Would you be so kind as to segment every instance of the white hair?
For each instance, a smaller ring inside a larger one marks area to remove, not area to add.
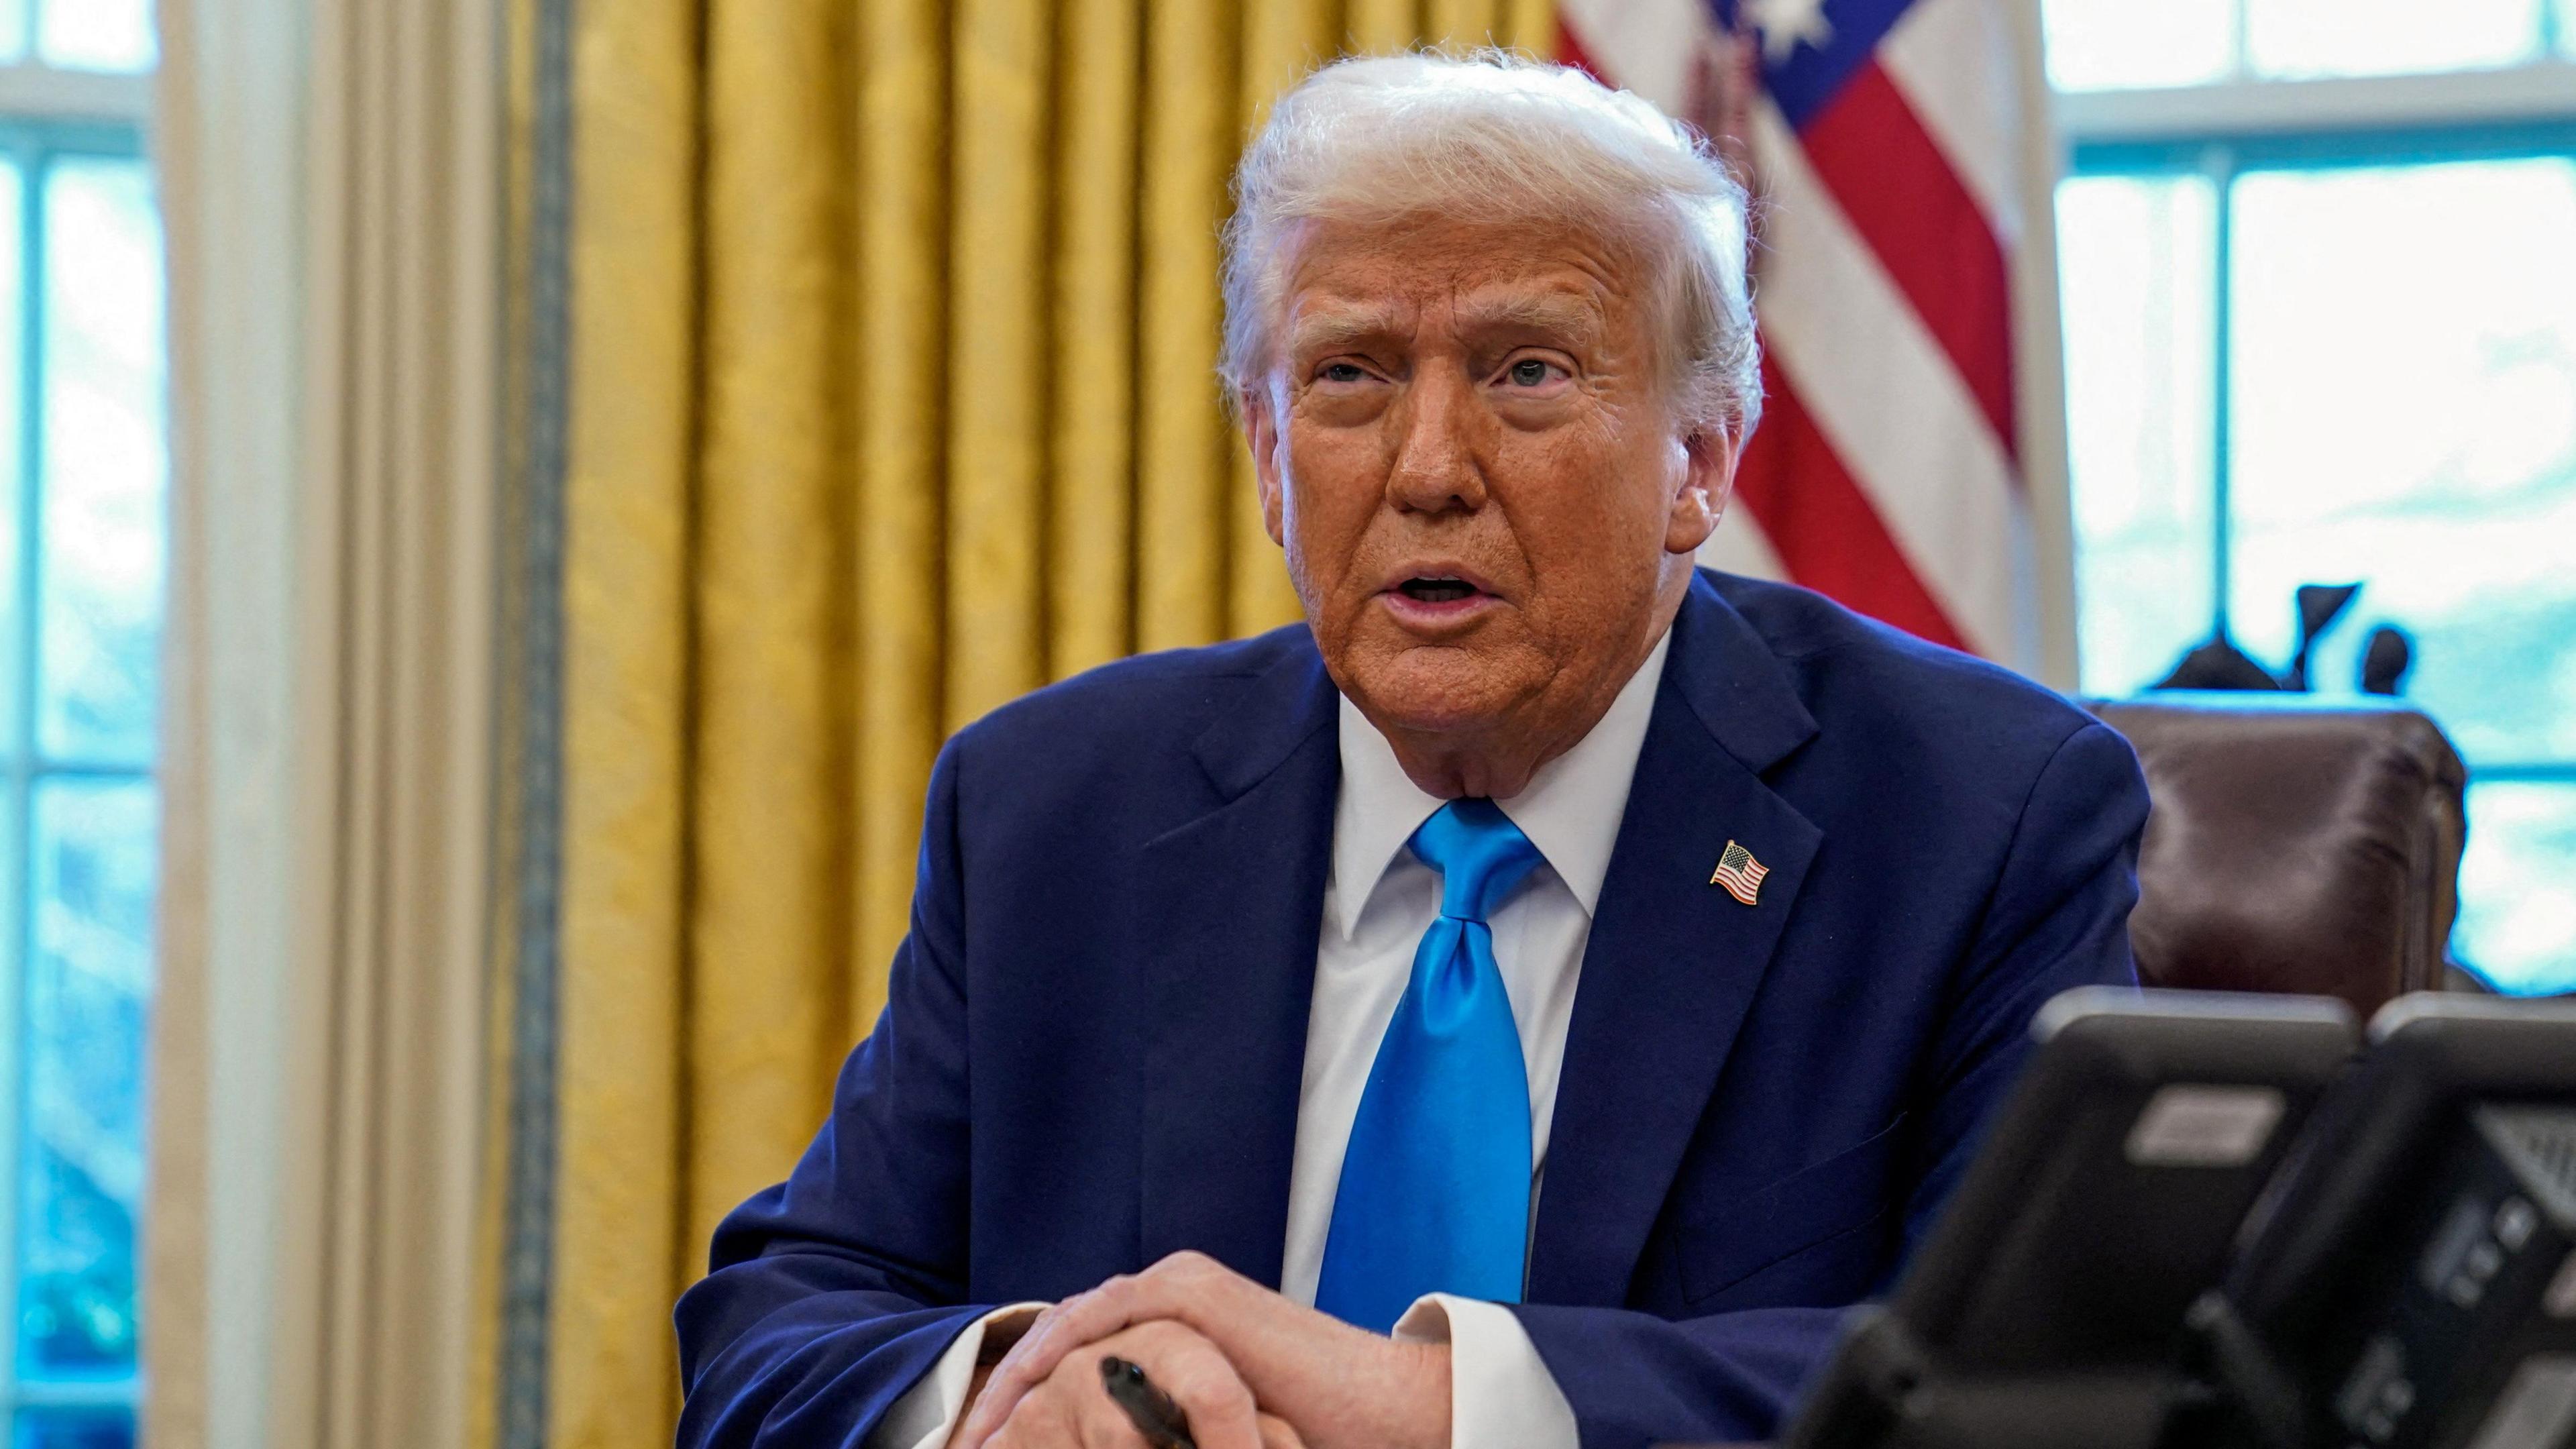
[[[1463,58],[1421,53],[1344,60],[1316,71],[1280,99],[1234,173],[1235,212],[1224,230],[1222,376],[1232,397],[1257,384],[1269,366],[1283,299],[1285,251],[1295,227],[1312,220],[1389,222],[1427,215],[1501,221],[1541,217],[1573,223],[1630,252],[1649,268],[1647,296],[1662,314],[1659,361],[1686,424],[1745,435],[1758,419],[1761,397],[1758,349],[1747,281],[1746,195],[1702,138],[1634,94],[1607,88],[1580,70],[1488,50]]]

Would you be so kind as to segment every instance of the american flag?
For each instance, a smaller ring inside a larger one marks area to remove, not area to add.
[[[1709,883],[1721,886],[1742,903],[1749,906],[1757,904],[1759,888],[1769,870],[1736,841],[1730,838]]]
[[[1797,581],[1911,632],[2071,685],[2072,589],[2064,522],[2063,448],[2045,181],[2053,159],[2037,122],[2037,0],[1560,0],[1561,56],[1699,126],[1747,173],[1756,198],[1755,290],[1765,349],[1766,414],[1741,463],[1735,503],[1702,559],[1723,569]]]

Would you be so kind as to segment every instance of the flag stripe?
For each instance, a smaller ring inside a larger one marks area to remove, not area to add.
[[[1816,178],[1776,108],[1758,102],[1753,109],[1754,140],[1766,163],[1771,196],[1758,297],[1771,358],[1843,465],[1971,647],[2024,667],[2033,662],[2004,652],[2024,630],[2031,570],[2015,550],[2028,541],[2015,470],[1958,372]],[[1765,524],[1776,546],[1781,532]]]
[[[2009,272],[1993,226],[1885,70],[1873,60],[1859,68],[1834,100],[1817,112],[1800,135],[1816,175],[1840,204],[1844,214],[1958,370],[2009,457],[2018,453]]]
[[[2035,527],[2021,474],[2016,301],[2024,37],[2007,0],[1829,0],[1822,8],[1705,0],[1558,0],[1567,56],[1673,114],[1695,119],[1741,114],[1723,88],[1735,45],[1755,45],[1760,74],[1748,141],[1761,203],[1756,295],[1766,349],[1767,418],[1745,452],[1734,516],[1701,552],[1720,567],[1755,562],[1922,636],[2027,668],[2039,664]]]
[[[1879,47],[1879,61],[1994,227],[2008,255],[2018,247],[2022,231],[2020,166],[2024,124],[2010,15],[1991,0],[1917,0]]]
[[[1681,114],[1687,103],[1691,66],[1708,23],[1704,0],[1560,0],[1560,36],[1575,42],[1558,57],[1580,66],[1608,83],[1633,91],[1669,114]]]
[[[1583,71],[1606,84],[1618,84],[1606,76],[1593,58],[1577,28],[1572,0],[1567,0],[1559,6],[1555,54],[1554,59]]]
[[[1744,503],[1740,493],[1730,500],[1717,529],[1697,552],[1698,564],[1736,575],[1778,581],[1792,578],[1750,506]]]
[[[1737,495],[1757,520],[1792,578],[1860,611],[1938,643],[1960,648],[1969,646],[1847,471],[1832,445],[1818,432],[1799,393],[1765,360],[1766,412],[1761,426],[1747,448],[1737,481]]]

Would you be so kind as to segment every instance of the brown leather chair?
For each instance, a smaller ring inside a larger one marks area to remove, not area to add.
[[[2152,986],[2321,994],[2341,997],[2365,1016],[2399,993],[2443,987],[2464,831],[2464,764],[2431,718],[2389,700],[2322,701],[2310,695],[2166,692],[2131,701],[2095,703],[2092,710],[2132,741],[2144,767],[2152,803],[2139,865],[2141,899],[2130,928],[2143,982]]]

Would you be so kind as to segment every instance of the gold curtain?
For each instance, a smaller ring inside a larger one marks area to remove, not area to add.
[[[1219,321],[1216,238],[1230,165],[1272,95],[1330,53],[1441,41],[1549,47],[1555,19],[1540,0],[584,0],[572,18],[571,360],[565,531],[561,948],[547,1442],[563,1449],[666,1443],[678,1400],[668,1312],[724,1210],[788,1169],[825,1112],[834,1071],[882,1003],[885,962],[905,927],[926,774],[943,735],[1019,693],[1133,650],[1203,643],[1293,620],[1297,612],[1213,380]]]

